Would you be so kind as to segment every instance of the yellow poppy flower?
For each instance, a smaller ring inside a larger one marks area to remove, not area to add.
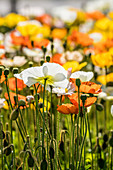
[[[94,65],[98,66],[103,68],[103,67],[107,66],[111,66],[113,63],[112,58],[112,54],[111,56],[110,52],[104,52],[106,53],[102,53],[94,55],[91,56],[92,61]]]
[[[0,17],[0,26],[4,25],[5,20],[4,19],[3,17]]]
[[[4,19],[5,21],[5,25],[9,27],[13,27],[17,25],[18,23],[22,21],[26,21],[27,20],[26,17],[22,16],[18,14],[12,13],[8,14],[7,17],[6,15]]]
[[[111,22],[107,17],[105,17],[101,19],[97,21],[96,21],[94,26],[95,28],[95,29],[99,30],[97,29],[104,31],[108,30],[109,27]]]
[[[79,64],[79,62],[75,61],[69,61],[67,62],[62,66],[66,69],[64,70],[69,70],[67,69],[72,68],[72,72],[79,71],[80,70],[87,65],[87,62],[82,62],[84,63]]]
[[[106,85],[106,81],[108,84],[108,82],[113,81],[113,73],[109,73],[111,74],[98,76],[97,81],[98,81],[104,85]]]

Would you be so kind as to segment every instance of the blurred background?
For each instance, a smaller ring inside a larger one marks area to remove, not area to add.
[[[41,7],[45,9],[48,13],[50,13],[52,8],[57,6],[61,6],[65,5],[72,6],[78,8],[83,8],[87,10],[92,10],[92,8],[97,8],[95,9],[103,7],[103,3],[107,8],[112,8],[112,4],[111,6],[113,0],[0,0],[0,15],[4,15],[12,11],[13,12],[20,12],[22,8],[28,8],[30,6]]]

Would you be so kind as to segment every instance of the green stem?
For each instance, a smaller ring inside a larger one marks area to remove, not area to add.
[[[85,131],[82,143],[80,152],[80,156],[79,163],[78,170],[80,170],[81,166],[80,168],[81,164],[82,153],[85,141],[87,132],[87,124],[85,114],[85,108],[83,103],[83,111],[85,123]]]
[[[76,165],[76,169],[77,167],[79,156],[79,124],[80,110],[80,87],[78,87],[78,105],[79,111],[77,121],[77,154]]]
[[[91,137],[90,126],[88,114],[87,112],[87,121],[88,125],[89,137],[91,149],[92,162],[92,170],[93,170],[93,150]]]
[[[44,141],[45,127],[45,119],[44,106],[45,94],[46,80],[45,78],[44,82],[44,86],[43,97],[43,127],[42,140],[42,146],[44,149]],[[43,149],[42,151],[42,157],[43,155]]]

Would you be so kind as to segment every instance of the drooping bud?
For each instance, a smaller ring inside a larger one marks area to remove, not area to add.
[[[18,117],[19,113],[19,109],[17,108],[13,110],[10,116],[11,121],[12,120],[16,120]]]
[[[76,84],[79,88],[81,84],[81,83],[80,79],[76,79]]]
[[[6,68],[5,67],[4,72],[5,77],[7,77],[9,74],[9,70],[10,69]]]
[[[13,68],[13,74],[17,74],[18,72],[18,68]]]
[[[46,61],[49,62],[50,60],[50,56],[46,56]]]
[[[29,63],[29,67],[32,67],[33,66],[33,62],[31,61],[29,61],[28,65]]]
[[[44,60],[43,59],[40,61],[41,67],[44,63]]]

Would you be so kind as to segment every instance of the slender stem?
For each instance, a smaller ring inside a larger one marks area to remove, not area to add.
[[[14,110],[13,109],[11,102],[9,91],[8,84],[8,80],[6,75],[5,79],[6,77],[6,88],[8,95],[10,107],[10,111]],[[11,141],[13,144],[13,140],[12,129],[12,120],[10,121],[11,131]]]
[[[44,82],[44,86],[43,95],[43,127],[42,140],[42,146],[44,149],[44,141],[45,127],[45,117],[44,108],[45,94],[46,80],[45,78]],[[43,155],[43,150],[42,152],[42,157]]]
[[[77,167],[79,156],[79,124],[80,110],[80,87],[78,87],[78,105],[79,111],[77,121],[77,154],[76,165],[76,169]]]
[[[87,115],[87,121],[88,125],[89,137],[91,149],[92,162],[92,170],[93,170],[93,153],[92,148],[93,150],[92,145],[91,134],[90,129],[90,125],[88,116],[88,112]]]
[[[83,111],[85,123],[85,131],[82,143],[80,152],[80,156],[79,163],[78,170],[80,170],[81,166],[80,168],[81,164],[82,153],[85,141],[87,132],[87,124],[85,114],[85,108],[83,103]]]

